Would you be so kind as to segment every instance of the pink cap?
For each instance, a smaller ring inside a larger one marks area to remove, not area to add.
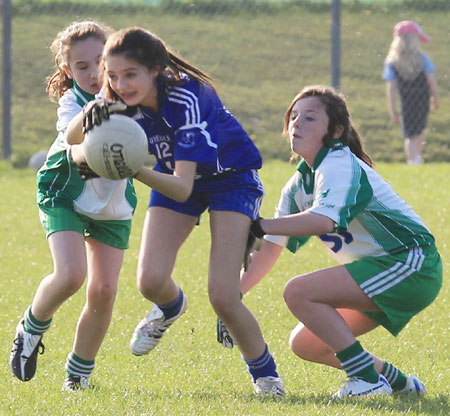
[[[431,40],[431,37],[425,34],[419,25],[419,24],[413,21],[402,21],[398,23],[397,23],[394,28],[394,35],[400,36],[405,34],[412,33],[416,33],[419,37],[422,42],[427,42]]]

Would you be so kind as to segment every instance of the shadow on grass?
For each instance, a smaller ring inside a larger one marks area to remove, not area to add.
[[[348,408],[348,414],[354,413],[355,409],[360,409],[362,413],[365,409],[369,409],[373,411],[387,410],[400,413],[405,413],[414,412],[414,414],[445,415],[450,415],[450,409],[449,398],[444,395],[438,395],[434,397],[420,397],[400,395],[372,397],[364,398],[350,398],[345,400],[333,399],[330,394],[325,393],[321,394],[289,394],[283,399],[272,397],[260,397],[250,393],[235,398],[247,403],[258,402],[275,403],[279,403],[285,406],[312,406],[320,408],[339,409],[341,412],[346,411],[342,409]],[[196,391],[188,396],[200,401],[209,400],[215,401],[221,399],[221,395],[209,392],[202,392]]]
[[[338,407],[342,409],[344,407],[349,407],[349,411],[354,408],[377,410],[390,410],[401,413],[408,413],[412,411],[417,414],[446,415],[450,415],[450,409],[449,398],[444,395],[438,395],[434,397],[423,397],[399,395],[361,398],[351,398],[344,400],[332,399],[328,394],[313,395],[291,394],[285,398],[285,402],[298,406],[315,403],[314,404],[321,407]]]

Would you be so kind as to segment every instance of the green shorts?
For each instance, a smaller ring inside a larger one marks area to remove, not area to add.
[[[129,246],[129,237],[131,229],[131,220],[96,220],[76,212],[67,208],[59,207],[50,208],[39,206],[39,212],[41,223],[46,233],[47,238],[52,234],[59,231],[75,231],[80,233],[86,237],[90,237],[107,245],[121,249],[127,249]]]
[[[349,272],[362,289],[383,312],[363,312],[370,318],[384,327],[395,336],[400,332],[410,319],[430,304],[436,298],[442,285],[442,264],[440,256],[435,246],[419,247],[398,254],[375,257],[367,257],[345,265]]]

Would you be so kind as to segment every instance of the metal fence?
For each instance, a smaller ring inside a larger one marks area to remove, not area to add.
[[[450,129],[449,77],[448,72],[450,31],[449,27],[450,5],[447,0],[278,0],[55,0],[0,0],[3,36],[0,40],[3,53],[1,94],[3,119],[2,128],[3,157],[23,167],[32,153],[49,147],[55,135],[56,106],[48,100],[45,90],[45,79],[52,71],[52,57],[48,48],[56,33],[71,21],[89,18],[99,20],[117,29],[130,26],[142,26],[161,36],[169,46],[191,62],[209,72],[218,83],[218,89],[226,105],[235,113],[254,139],[265,158],[289,158],[289,149],[280,135],[283,114],[294,94],[307,84],[338,84],[347,97],[353,118],[366,140],[366,147],[376,161],[404,161],[400,126],[391,123],[386,102],[385,84],[381,77],[384,63],[392,38],[392,30],[396,22],[403,20],[416,20],[433,39],[423,46],[437,68],[436,76],[440,98],[440,109],[430,114],[426,131],[427,145],[424,156],[430,161],[450,161],[450,153],[447,136]]]

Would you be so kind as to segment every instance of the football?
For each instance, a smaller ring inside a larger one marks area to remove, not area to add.
[[[33,169],[37,171],[38,170],[42,167],[46,160],[47,154],[47,150],[40,150],[32,155],[29,160],[28,164],[29,168]]]
[[[133,176],[143,167],[148,155],[147,137],[143,129],[138,123],[128,116],[117,114],[111,114],[109,120],[104,120],[101,125],[96,126],[86,133],[83,144],[86,161],[89,166],[97,175],[111,179],[122,179]]]

